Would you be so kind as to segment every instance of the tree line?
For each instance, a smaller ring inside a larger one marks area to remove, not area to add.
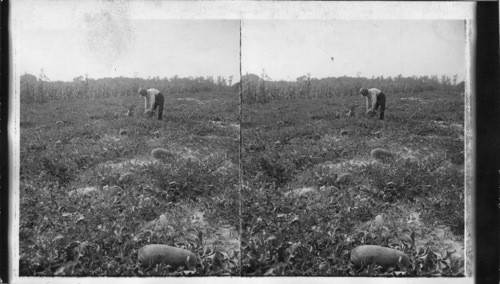
[[[156,88],[165,94],[180,93],[186,94],[200,92],[210,92],[214,91],[229,92],[238,92],[238,87],[233,85],[233,77],[226,78],[221,76],[195,77],[191,77],[183,78],[176,75],[170,78],[151,77],[146,79],[140,78],[131,78],[125,77],[92,79],[87,75],[76,77],[71,82],[59,81],[52,81],[46,76],[42,70],[38,77],[31,74],[25,74],[20,77],[20,98],[22,103],[43,102],[54,100],[89,99],[137,95],[138,88]]]
[[[410,94],[424,92],[456,93],[459,94],[464,92],[465,82],[457,82],[457,74],[451,78],[445,75],[441,76],[440,79],[437,75],[431,76],[420,76],[404,77],[401,75],[394,77],[386,77],[382,76],[369,78],[363,77],[331,77],[318,79],[312,77],[308,74],[297,78],[296,81],[273,81],[263,72],[260,76],[253,74],[247,74],[242,77],[242,101],[245,103],[252,103],[257,102],[264,103],[273,100],[278,100],[302,98],[329,98],[341,96],[349,96],[358,95],[360,87],[373,88],[377,88],[386,93],[395,94]]]
[[[179,93],[184,94],[218,91],[227,92],[238,92],[241,84],[243,103],[250,103],[258,102],[263,103],[273,100],[304,98],[327,98],[358,95],[360,87],[374,87],[391,94],[409,94],[425,92],[463,93],[466,84],[462,81],[457,83],[457,74],[451,78],[445,75],[441,76],[418,76],[404,77],[400,75],[393,77],[386,77],[382,76],[369,78],[363,77],[344,77],[312,78],[309,74],[299,77],[294,81],[273,81],[264,71],[260,76],[253,74],[247,74],[242,77],[241,82],[233,82],[233,77],[226,78],[221,76],[213,77],[183,77],[175,76],[168,78],[151,77],[146,79],[136,77],[132,78],[125,77],[93,79],[86,75],[74,78],[71,82],[57,81],[51,81],[42,70],[38,77],[30,74],[21,75],[20,84],[21,103],[43,102],[54,100],[89,99],[137,95],[138,88],[156,88],[167,94]]]

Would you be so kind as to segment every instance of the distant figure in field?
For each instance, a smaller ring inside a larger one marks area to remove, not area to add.
[[[150,117],[154,115],[154,110],[155,112],[158,107],[158,120],[162,120],[163,111],[164,107],[164,97],[162,93],[158,90],[153,88],[146,90],[142,88],[138,89],[138,94],[143,97],[144,97],[145,105],[144,112]]]
[[[385,111],[386,105],[386,98],[385,94],[381,92],[381,90],[374,88],[368,89],[364,88],[360,88],[359,92],[362,96],[366,98],[366,108],[367,114],[371,115],[369,116],[374,116],[378,108],[379,109],[380,107],[380,114],[379,118],[380,120],[384,120]]]

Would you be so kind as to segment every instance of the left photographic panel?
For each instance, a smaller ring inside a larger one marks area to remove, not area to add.
[[[239,237],[239,64],[240,20],[179,20],[148,18],[147,12],[137,13],[127,3],[103,2],[83,3],[52,1],[35,9],[29,8],[35,2],[20,2],[12,15],[13,35],[14,71],[19,83],[15,98],[20,104],[19,207],[19,276],[182,276],[239,275],[240,242]]]

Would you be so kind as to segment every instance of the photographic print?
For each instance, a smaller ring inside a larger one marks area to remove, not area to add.
[[[242,199],[242,274],[253,276],[281,275],[286,276],[464,276],[464,114],[466,28],[464,20],[323,20],[247,20],[242,22],[242,160],[243,176]]]
[[[382,282],[394,276],[417,282],[453,277],[453,282],[468,283],[472,280],[471,221],[470,209],[472,164],[471,55],[474,28],[471,3],[412,3],[395,5],[380,2],[176,1],[36,1],[23,0],[12,3],[11,24],[14,94],[11,127],[13,213],[11,266],[14,283],[109,282],[152,282],[298,282],[302,280],[356,282]]]
[[[48,5],[25,1],[18,5],[34,5],[40,8],[18,15],[20,24],[14,51],[19,59],[15,68],[20,75],[20,161],[19,276],[156,276],[179,275],[239,275],[239,245],[239,117],[239,20],[161,20],[135,14],[129,5],[119,6],[112,2],[66,3],[51,0]]]

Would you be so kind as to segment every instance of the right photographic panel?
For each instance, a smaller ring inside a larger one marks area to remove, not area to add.
[[[467,137],[468,122],[467,69],[468,64],[467,21],[460,20],[243,20],[241,26],[241,96],[242,102],[241,135],[242,188],[241,195],[241,268],[243,276],[404,276],[417,277],[440,276],[466,276],[467,225],[465,210],[469,194],[465,190],[470,159],[467,155],[470,141]]]

